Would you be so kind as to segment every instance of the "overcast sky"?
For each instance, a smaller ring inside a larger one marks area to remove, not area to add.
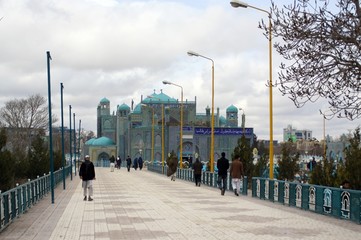
[[[0,77],[1,81],[0,94],[0,108],[8,100],[24,98],[37,93],[47,97],[46,51],[50,51],[52,57],[51,66],[51,78],[53,113],[60,117],[60,83],[64,83],[65,126],[69,124],[68,105],[72,105],[77,120],[82,119],[82,127],[96,132],[96,109],[100,100],[105,97],[111,101],[111,111],[116,110],[116,106],[125,103],[131,106],[132,98],[136,104],[140,102],[141,98],[161,90],[172,98],[180,99],[180,89],[174,86],[161,84],[164,79],[183,86],[184,98],[192,101],[197,97],[197,113],[204,113],[207,106],[211,106],[211,62],[203,58],[187,56],[187,51],[192,50],[213,59],[215,63],[215,108],[219,107],[221,113],[224,117],[226,108],[232,104],[239,108],[243,108],[246,114],[246,127],[253,127],[258,139],[269,139],[269,89],[266,85],[269,78],[268,43],[261,30],[257,28],[262,18],[267,20],[267,15],[254,9],[232,8],[227,0],[152,0],[75,0],[50,1],[38,0],[0,0]],[[308,129],[313,131],[313,136],[320,140],[323,138],[323,116],[319,114],[319,109],[327,109],[327,103],[320,101],[297,109],[291,100],[275,87],[273,91],[273,105],[274,139],[282,141],[283,130],[289,124],[298,129]],[[326,134],[336,137],[353,130],[360,124],[360,120],[333,119],[326,121]],[[281,60],[276,51],[273,51],[273,81],[276,83]],[[270,1],[248,1],[247,3],[269,11]],[[293,2],[293,0],[277,0],[278,5]]]

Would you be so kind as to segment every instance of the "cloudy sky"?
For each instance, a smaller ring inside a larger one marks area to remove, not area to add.
[[[132,98],[136,104],[144,97],[160,90],[171,97],[180,98],[179,88],[169,85],[163,85],[162,81],[167,80],[183,86],[184,98],[192,101],[197,97],[197,113],[204,113],[207,106],[211,106],[211,62],[203,58],[191,57],[187,55],[187,51],[191,50],[213,59],[215,63],[215,108],[219,107],[221,114],[225,116],[225,109],[232,104],[245,110],[246,116],[246,127],[253,127],[258,139],[269,139],[269,89],[266,85],[269,78],[268,57],[268,41],[257,27],[260,20],[268,18],[265,14],[251,9],[231,8],[229,1],[216,0],[71,0],[0,0],[0,82],[0,108],[8,100],[24,98],[37,93],[47,97],[46,51],[50,51],[52,57],[51,66],[51,77],[53,113],[60,117],[60,83],[64,83],[65,122],[68,126],[68,105],[72,105],[77,120],[81,119],[84,129],[96,131],[96,107],[103,97],[110,99],[112,111],[123,102],[130,106]],[[327,103],[320,101],[297,109],[291,100],[281,94],[278,89],[273,88],[273,101],[274,139],[282,141],[283,128],[290,124],[297,129],[309,129],[317,139],[323,139],[323,116],[319,114],[319,109],[327,109]],[[326,133],[336,137],[355,129],[361,122],[334,118],[326,122]],[[273,50],[273,81],[276,82],[281,58]],[[269,0],[259,1],[254,0],[247,3],[268,10],[270,5]],[[281,6],[294,0],[275,0]]]

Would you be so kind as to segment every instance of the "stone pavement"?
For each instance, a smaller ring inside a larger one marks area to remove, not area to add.
[[[19,239],[23,240],[34,239],[64,239],[68,240],[89,239],[219,239],[283,239],[301,239],[305,240],[314,239],[361,239],[361,226],[352,222],[338,219],[245,196],[236,197],[232,192],[228,192],[222,197],[218,189],[203,186],[195,188],[194,183],[183,181],[178,179],[174,182],[165,176],[143,170],[127,172],[124,168],[111,172],[106,168],[96,168],[97,179],[94,183],[94,202],[83,201],[81,183],[78,177],[74,177],[72,181],[67,181],[67,188],[64,192],[60,183],[55,192],[55,203],[51,205],[50,194],[0,233],[0,240]]]

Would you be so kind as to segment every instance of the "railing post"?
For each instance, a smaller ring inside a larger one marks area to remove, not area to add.
[[[17,197],[18,209],[18,213],[19,215],[23,213],[23,207],[21,195],[22,195],[21,191],[22,189],[17,183]]]

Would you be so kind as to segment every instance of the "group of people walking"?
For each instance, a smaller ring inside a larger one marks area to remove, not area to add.
[[[244,176],[243,164],[240,159],[240,155],[235,155],[233,160],[231,164],[229,164],[229,160],[225,158],[225,154],[223,151],[221,154],[221,158],[217,161],[218,175],[218,179],[217,183],[221,191],[221,195],[224,195],[225,191],[227,187],[227,174],[229,166],[230,168],[230,176],[232,180],[232,187],[236,196],[239,196],[240,190],[240,185],[242,180]]]
[[[139,157],[134,159],[133,162],[133,167],[136,171],[138,168],[138,166],[141,171],[143,167],[143,160],[141,156]],[[132,161],[129,155],[128,155],[126,159],[127,172],[128,171],[129,173],[132,166]]]
[[[217,185],[221,191],[221,195],[224,195],[227,188],[227,182],[228,168],[230,174],[232,186],[235,195],[239,197],[240,191],[241,181],[243,180],[244,174],[243,163],[242,163],[239,155],[235,155],[230,165],[229,160],[225,156],[225,152],[221,152],[221,158],[217,162],[218,174]],[[167,158],[167,162],[168,168],[167,172],[167,176],[170,177],[172,181],[175,181],[177,168],[178,164],[178,160],[176,156]],[[195,186],[200,187],[201,183],[201,180],[203,165],[197,157],[196,160],[192,167],[194,172],[194,178]]]
[[[224,195],[227,188],[227,177],[229,167],[230,176],[232,180],[232,187],[235,195],[239,197],[240,189],[240,185],[242,180],[244,176],[243,164],[240,159],[240,155],[235,155],[230,165],[228,158],[225,157],[225,153],[223,151],[221,154],[221,158],[217,160],[218,176],[217,183],[222,195]],[[81,165],[79,172],[79,175],[82,180],[82,186],[83,190],[84,200],[93,201],[93,180],[95,180],[95,173],[94,166],[90,159],[89,155],[86,155],[84,161]],[[178,164],[178,160],[175,155],[168,158],[167,163],[168,167],[167,176],[170,176],[172,181],[175,181],[176,177],[176,173]],[[203,166],[198,157],[192,166],[194,173],[195,185],[199,188],[201,184],[201,179]],[[116,161],[114,155],[110,159],[110,167],[113,172],[115,167],[120,169],[121,165],[121,160],[118,155]],[[143,167],[143,161],[141,157],[139,157],[134,159],[133,163],[133,167],[136,171],[139,168],[141,171]],[[129,173],[132,163],[132,161],[129,154],[126,159],[126,165]]]

